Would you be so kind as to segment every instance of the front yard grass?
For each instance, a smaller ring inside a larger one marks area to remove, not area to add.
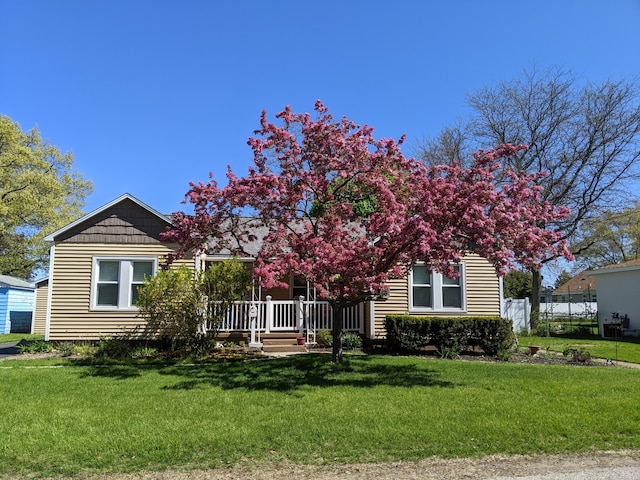
[[[22,340],[43,340],[45,335],[36,335],[20,333],[14,333],[12,334],[0,334],[0,344],[15,342],[18,342]]]
[[[519,342],[520,346],[536,345],[547,351],[562,353],[565,348],[583,348],[590,353],[593,357],[640,364],[640,338],[634,337],[624,337],[617,340],[611,339],[603,339],[597,336],[589,337],[590,336],[576,337],[569,335],[556,335],[548,337],[542,336],[519,336]]]
[[[4,414],[0,423],[0,475],[68,475],[177,468],[208,468],[244,462],[273,463],[284,461],[312,464],[419,460],[430,456],[457,457],[509,454],[557,453],[640,448],[640,376],[637,370],[620,368],[452,361],[421,357],[346,355],[344,365],[333,365],[326,354],[311,354],[272,359],[229,360],[199,365],[141,365],[131,362],[121,365],[97,366],[68,364],[59,368],[25,368],[11,361],[0,363],[0,393]]]

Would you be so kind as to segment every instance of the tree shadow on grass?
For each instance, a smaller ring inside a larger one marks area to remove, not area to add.
[[[348,386],[362,388],[369,388],[383,385],[409,388],[414,387],[454,387],[452,383],[439,378],[441,373],[419,364],[395,365],[380,358],[361,355],[345,357],[343,364],[337,365],[332,363],[329,355],[319,354],[309,354],[267,359],[235,360],[212,364],[193,366],[172,366],[161,369],[158,373],[182,379],[165,389],[191,389],[203,386],[213,386],[225,389],[243,389],[251,391],[268,390],[283,392],[295,391],[308,387]]]
[[[210,386],[226,389],[242,389],[250,391],[268,390],[282,392],[292,392],[308,387],[321,387],[344,386],[363,388],[370,388],[378,386],[411,387],[429,387],[452,388],[454,384],[440,378],[441,372],[428,367],[426,362],[406,362],[399,364],[389,357],[362,355],[346,355],[342,364],[332,364],[330,354],[306,354],[275,358],[231,359],[219,360],[213,363],[207,363],[187,365],[174,364],[170,365],[87,365],[81,376],[90,377],[107,377],[119,380],[125,380],[141,376],[145,372],[154,371],[166,377],[175,377],[176,383],[161,388],[177,390],[186,390]]]
[[[148,370],[149,367],[132,365],[85,365],[89,368],[81,373],[81,377],[105,377],[120,380],[125,380],[133,378],[140,377],[143,369]],[[86,366],[79,362],[74,363],[79,366]]]

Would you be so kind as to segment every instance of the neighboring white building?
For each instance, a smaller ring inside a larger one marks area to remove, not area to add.
[[[640,332],[640,259],[612,265],[590,272],[597,277],[598,287],[598,318],[600,335],[610,337],[621,335],[631,335],[638,336]]]

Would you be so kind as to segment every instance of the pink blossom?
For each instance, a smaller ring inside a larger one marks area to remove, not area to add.
[[[372,127],[358,125],[345,118],[336,121],[319,100],[315,107],[316,115],[293,113],[289,106],[275,116],[283,125],[272,124],[263,111],[259,128],[247,142],[254,154],[254,165],[245,177],[238,177],[229,169],[227,173],[228,184],[221,189],[211,175],[208,183],[192,183],[185,200],[193,205],[194,215],[177,212],[173,214],[173,227],[164,234],[164,240],[180,244],[179,256],[196,249],[215,249],[239,253],[254,240],[257,226],[265,233],[256,256],[254,276],[266,288],[282,286],[291,272],[306,277],[322,297],[342,306],[359,302],[382,289],[389,280],[403,276],[420,260],[451,277],[457,274],[451,267],[470,251],[488,259],[502,276],[517,263],[533,269],[551,254],[571,258],[561,232],[545,227],[568,214],[566,209],[555,207],[540,199],[539,175],[507,171],[506,180],[498,185],[494,176],[503,158],[512,156],[527,146],[506,144],[475,153],[473,166],[465,168],[458,164],[430,168],[402,154],[400,146],[404,140],[374,139]],[[351,198],[372,192],[376,200],[375,212],[365,218],[355,214]],[[322,207],[319,215],[311,216],[313,205]]]

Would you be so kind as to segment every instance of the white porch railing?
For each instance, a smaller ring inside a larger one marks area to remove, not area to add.
[[[302,333],[324,329],[332,330],[333,324],[333,314],[330,304],[325,301],[285,300],[274,300],[268,295],[265,301],[251,301],[235,302],[228,312],[220,327],[220,331],[252,331],[252,305],[255,316],[255,329],[259,332],[269,333],[273,331],[285,331]],[[364,333],[364,324],[365,310],[364,303],[345,309],[343,313],[343,330]]]

